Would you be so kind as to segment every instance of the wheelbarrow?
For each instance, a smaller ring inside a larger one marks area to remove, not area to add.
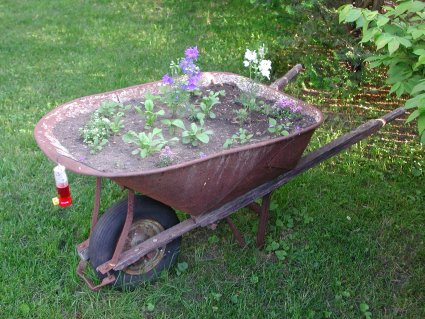
[[[315,129],[324,121],[321,112],[308,104],[303,104],[304,112],[317,120],[315,124],[289,135],[221,152],[202,158],[164,168],[143,171],[103,172],[78,161],[55,137],[54,128],[67,118],[82,113],[93,112],[104,99],[129,99],[157,90],[158,81],[146,84],[81,98],[60,106],[43,117],[36,126],[34,134],[39,147],[51,160],[74,172],[96,177],[95,197],[89,238],[76,247],[81,260],[77,267],[77,273],[93,291],[107,285],[120,287],[131,286],[152,279],[161,271],[173,265],[179,252],[182,235],[198,227],[204,227],[225,219],[241,247],[245,245],[244,239],[230,218],[231,214],[244,207],[248,207],[259,216],[259,224],[256,241],[258,247],[263,247],[272,192],[295,177],[379,130],[385,124],[404,114],[405,109],[399,108],[378,119],[369,121],[350,132],[301,158]],[[102,178],[109,178],[128,191],[127,197],[111,207],[99,218]],[[297,65],[284,76],[269,86],[261,89],[268,96],[278,98],[284,94],[279,91],[302,70],[302,65]],[[233,82],[244,83],[242,77],[231,73],[205,72],[203,78],[215,83]],[[86,268],[89,261],[102,281],[96,285],[86,275]],[[188,219],[179,221],[174,209],[182,210],[190,215]],[[261,205],[255,201],[261,197]]]

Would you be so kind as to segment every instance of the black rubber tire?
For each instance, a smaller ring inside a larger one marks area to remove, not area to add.
[[[90,261],[94,269],[111,259],[124,224],[127,212],[127,199],[124,199],[111,207],[103,214],[96,224],[90,237],[89,252]],[[131,288],[142,282],[146,282],[155,278],[161,271],[170,267],[175,263],[179,250],[181,242],[181,236],[165,246],[165,254],[156,266],[151,270],[143,274],[137,275],[129,274],[123,271],[112,271],[117,279],[112,285],[118,288]],[[165,230],[179,223],[178,217],[172,208],[162,203],[145,196],[135,195],[134,206],[133,223],[141,219],[150,219],[160,223]],[[96,272],[101,279],[106,276],[98,272]]]

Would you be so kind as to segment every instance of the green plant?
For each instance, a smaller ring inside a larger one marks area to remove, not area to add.
[[[122,104],[121,103],[110,100],[106,100],[102,102],[100,106],[96,111],[99,115],[105,117],[109,119],[112,119],[117,113],[126,109],[126,107]]]
[[[197,146],[199,141],[205,144],[209,143],[209,136],[207,135],[211,135],[214,133],[210,130],[205,130],[202,123],[198,127],[195,123],[191,123],[190,129],[188,130],[184,130],[182,133],[182,143],[185,144],[189,144],[189,143],[193,146]]]
[[[134,144],[139,147],[132,152],[133,155],[139,154],[143,158],[155,153],[159,152],[168,142],[164,138],[162,134],[162,130],[158,128],[154,128],[153,131],[147,134],[144,132],[137,133],[133,131],[130,131],[123,135],[123,142]],[[176,137],[169,141],[174,141],[178,140]]]
[[[264,78],[270,79],[271,67],[271,61],[264,58],[267,54],[268,50],[263,43],[263,45],[259,46],[257,50],[246,49],[244,57],[243,65],[248,68],[250,81],[247,82],[247,86],[243,93],[242,93],[237,97],[236,101],[240,103],[249,111],[255,111],[259,110],[259,106],[257,104],[256,97],[259,90],[259,86],[255,83],[260,81]]]
[[[171,165],[175,158],[175,154],[168,145],[161,149],[159,156],[159,160],[157,164],[158,167],[165,167]]]
[[[170,69],[171,77],[168,73],[163,76],[162,80],[163,86],[161,89],[162,92],[161,101],[167,104],[167,105],[172,111],[172,117],[175,118],[179,113],[183,113],[189,106],[190,94],[198,89],[197,85],[201,75],[199,67],[194,63],[197,61],[199,54],[197,47],[190,47],[185,50],[185,57],[180,59],[176,62],[172,61],[170,65]]]
[[[183,274],[183,273],[187,271],[188,267],[188,263],[186,262],[179,262],[181,263],[177,263],[176,269],[176,273],[178,277],[179,276]]]
[[[152,98],[146,98],[143,104],[144,106],[144,112],[140,107],[136,106],[135,107],[136,111],[142,116],[145,118],[145,125],[149,127],[152,127],[156,120],[157,120],[158,116],[162,116],[165,115],[165,111],[161,109],[161,110],[155,112],[154,109],[154,102]]]
[[[220,103],[219,97],[217,96],[224,96],[225,92],[223,90],[216,92],[210,91],[208,96],[206,96],[202,97],[202,101],[200,104],[200,109],[203,113],[204,114],[212,119],[216,118],[216,116],[214,112],[212,112],[212,108],[217,104]]]
[[[241,144],[245,144],[249,142],[253,136],[253,134],[250,134],[246,129],[240,128],[238,132],[235,134],[233,134],[231,138],[226,139],[225,144],[224,142],[223,148],[227,149],[228,148],[232,145],[236,143]]]
[[[185,130],[186,128],[183,121],[180,119],[164,119],[160,122],[167,126],[169,131],[170,135],[174,135],[175,133],[175,129],[178,128]]]
[[[370,319],[372,318],[372,314],[369,310],[369,305],[365,303],[361,303],[359,307],[359,309],[365,319]]]
[[[242,108],[240,109],[232,111],[234,112],[236,121],[241,125],[245,123],[248,119],[249,117],[249,113],[246,108]]]
[[[236,97],[236,102],[237,102],[243,105],[247,111],[256,111],[260,108],[257,104],[257,99],[256,99],[258,92],[258,90],[255,84],[256,83],[250,83],[248,91],[247,91],[242,92],[239,96]]]
[[[99,107],[91,116],[88,122],[79,130],[84,143],[88,145],[92,154],[96,153],[102,150],[105,145],[106,145],[111,134],[116,134],[124,127],[124,123],[122,119],[124,115],[123,111],[127,108],[120,103],[108,100],[106,100],[101,103]]]
[[[122,112],[118,112],[113,118],[110,122],[109,124],[111,131],[113,134],[117,134],[123,127],[124,129],[124,123],[123,119],[124,113]]]
[[[273,134],[277,136],[284,136],[289,135],[289,133],[286,129],[286,127],[282,124],[278,124],[277,120],[273,118],[269,118],[269,126],[268,131]]]
[[[106,118],[101,117],[96,111],[91,117],[88,123],[84,127],[80,128],[80,132],[84,143],[88,145],[92,154],[93,154],[102,150],[104,146],[108,143],[108,139],[110,136],[110,121]]]
[[[399,96],[406,94],[410,96],[405,105],[406,109],[415,108],[406,121],[407,123],[417,118],[417,127],[421,140],[425,145],[425,17],[425,5],[424,1],[402,0],[393,7],[385,7],[385,13],[381,13],[367,9],[356,8],[351,5],[346,5],[339,8],[339,22],[355,23],[356,27],[362,30],[362,36],[361,43],[371,43],[375,45],[377,53],[366,59],[371,67],[384,66],[388,67],[386,83],[392,86],[390,92]]]

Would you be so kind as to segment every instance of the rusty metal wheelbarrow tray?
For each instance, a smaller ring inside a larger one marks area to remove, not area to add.
[[[55,136],[54,128],[71,117],[81,114],[91,112],[97,108],[104,99],[117,99],[124,102],[135,98],[139,98],[147,91],[158,91],[159,82],[155,82],[146,84],[81,98],[59,106],[41,119],[35,129],[35,137],[39,146],[50,159],[63,165],[68,169],[76,173],[109,178],[124,187],[134,190],[193,216],[197,216],[220,206],[255,187],[291,169],[295,166],[309,142],[314,130],[323,122],[323,116],[318,109],[301,101],[296,101],[302,105],[303,113],[315,118],[316,123],[288,136],[284,136],[228,150],[221,151],[203,158],[159,169],[143,170],[134,170],[111,173],[101,171],[86,165],[74,158]],[[247,84],[245,78],[234,74],[219,72],[204,72],[202,78],[204,83],[236,83],[242,87]],[[262,95],[271,98],[277,99],[288,96],[271,87],[260,86]]]

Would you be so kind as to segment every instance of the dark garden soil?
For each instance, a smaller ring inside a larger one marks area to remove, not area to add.
[[[91,153],[89,147],[83,143],[80,130],[90,119],[90,114],[80,115],[62,122],[54,128],[54,134],[61,143],[76,159],[89,166],[101,171],[114,173],[123,171],[148,170],[161,167],[159,153],[143,158],[138,155],[132,155],[132,151],[136,149],[137,145],[125,143],[122,138],[124,134],[131,130],[137,133],[144,131],[149,133],[153,128],[145,129],[144,119],[135,111],[133,106],[125,112],[124,121],[124,128],[117,134],[110,137],[109,142],[102,150],[94,154]],[[237,122],[234,111],[243,108],[242,104],[235,102],[242,91],[235,85],[226,83],[212,85],[201,88],[202,96],[208,95],[211,90],[215,92],[225,90],[225,96],[220,96],[220,103],[214,106],[213,111],[216,115],[215,119],[205,118],[205,129],[213,131],[208,144],[199,143],[196,147],[189,144],[181,144],[181,137],[182,129],[176,128],[175,135],[180,141],[168,145],[174,154],[171,165],[189,161],[223,151],[223,143],[242,128],[254,135],[246,145],[278,137],[268,132],[268,116],[260,112],[254,111],[250,113],[250,118],[242,124]],[[276,118],[278,122],[284,124],[286,129],[290,134],[316,123],[315,119],[301,112],[298,117],[289,119],[284,117]],[[171,111],[159,101],[155,101],[155,110],[164,109],[165,115],[158,118],[154,126],[160,128],[165,139],[169,140],[174,137],[169,134],[168,129],[160,120],[171,118]],[[186,115],[181,118],[184,122],[188,130],[191,122]],[[191,102],[196,105],[200,103],[201,97],[193,96]],[[142,99],[130,101],[124,104],[141,105]],[[276,101],[262,100],[269,105],[273,105]],[[230,148],[240,147],[240,144],[233,144]]]

